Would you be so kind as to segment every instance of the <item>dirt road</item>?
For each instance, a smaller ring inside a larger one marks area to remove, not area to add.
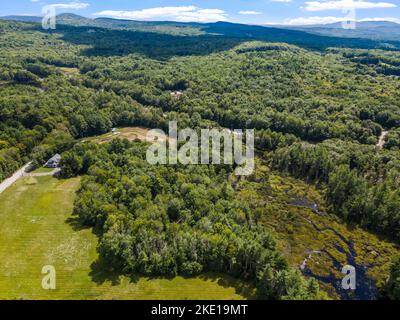
[[[10,177],[5,180],[1,183],[0,184],[0,193],[1,193],[9,187],[26,173],[26,169],[30,166],[31,163],[27,163],[27,164],[17,171]]]
[[[386,143],[385,139],[388,133],[388,131],[383,131],[380,137],[379,136],[379,140],[377,144],[377,145],[379,148],[383,148],[385,143]]]

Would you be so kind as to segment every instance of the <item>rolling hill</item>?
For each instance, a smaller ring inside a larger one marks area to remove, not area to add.
[[[365,21],[363,22],[357,22],[356,29],[344,29],[340,22],[331,24],[321,25],[298,26],[294,27],[287,27],[291,29],[304,31],[326,36],[343,37],[360,38],[364,38],[378,40],[400,41],[400,24],[392,22],[386,21]]]
[[[340,23],[331,25],[292,27],[282,26],[272,27],[224,22],[208,23],[186,23],[167,21],[139,21],[102,18],[91,19],[70,13],[57,15],[57,24],[78,27],[87,27],[146,32],[154,32],[171,35],[187,36],[214,35],[238,39],[278,42],[284,42],[312,49],[325,49],[329,47],[338,47],[372,49],[378,48],[396,50],[400,48],[400,25],[388,22],[380,22],[360,23],[357,30],[345,30],[340,28]],[[14,20],[26,22],[40,22],[41,17],[23,16],[7,16],[0,19],[7,20]]]
[[[6,16],[0,17],[0,20],[10,20],[26,22],[37,22],[37,23],[41,21],[43,19],[40,17],[34,16],[16,15],[8,15],[10,16]]]

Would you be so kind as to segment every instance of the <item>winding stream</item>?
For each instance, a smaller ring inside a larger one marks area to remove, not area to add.
[[[324,254],[328,256],[332,262],[335,269],[341,273],[343,266],[338,260],[325,250],[310,250],[306,252],[308,255],[306,259],[301,263],[300,268],[304,275],[311,276],[324,283],[332,285],[343,300],[373,300],[378,298],[379,293],[374,280],[368,277],[367,272],[370,266],[357,264],[356,260],[357,254],[354,248],[354,243],[348,240],[336,230],[330,227],[319,228],[312,220],[304,218],[308,223],[310,223],[317,232],[332,232],[340,239],[343,244],[335,245],[335,248],[341,253],[346,255],[346,264],[354,267],[356,271],[356,290],[346,290],[342,288],[342,278],[337,278],[332,272],[327,276],[320,276],[313,273],[307,266],[307,261],[312,258],[312,255],[319,254]],[[289,203],[294,206],[306,208],[313,210],[316,214],[323,214],[319,209],[317,204],[305,198],[297,197],[291,195],[292,199]],[[344,273],[342,277],[346,277]]]

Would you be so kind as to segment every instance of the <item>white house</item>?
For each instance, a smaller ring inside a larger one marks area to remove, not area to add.
[[[55,154],[53,157],[48,160],[44,166],[44,167],[51,168],[56,168],[58,167],[60,163],[61,157],[59,154]]]

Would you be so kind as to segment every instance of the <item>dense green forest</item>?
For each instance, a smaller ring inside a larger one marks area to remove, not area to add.
[[[388,281],[386,291],[389,297],[390,298],[394,300],[399,300],[400,298],[400,259],[397,257],[398,258],[394,259],[391,267],[389,280]]]
[[[65,177],[86,174],[75,208],[83,222],[100,229],[101,239],[100,252],[107,262],[122,271],[158,275],[197,274],[205,270],[224,272],[254,281],[262,298],[314,298],[320,295],[314,281],[307,281],[289,267],[276,248],[273,237],[257,223],[255,214],[246,203],[237,202],[230,167],[151,167],[143,159],[144,146],[139,143],[114,142],[107,146],[75,144],[79,139],[105,133],[118,126],[137,126],[166,129],[168,121],[177,119],[181,128],[219,127],[256,129],[256,146],[260,156],[273,169],[317,185],[323,190],[330,211],[348,223],[361,226],[399,243],[400,237],[400,194],[399,190],[400,142],[400,55],[394,42],[388,46],[368,40],[339,39],[312,35],[299,31],[274,29],[270,33],[259,27],[217,24],[204,27],[182,26],[183,31],[173,33],[170,26],[154,28],[147,26],[101,28],[97,25],[59,25],[56,30],[45,31],[36,23],[0,21],[0,182],[32,158],[38,167],[56,152],[63,153],[63,173]],[[398,262],[392,269],[392,277],[388,285],[391,297],[398,297]],[[388,132],[383,149],[376,145],[384,130]],[[251,30],[252,38],[244,37]],[[170,93],[181,92],[179,97]]]
[[[174,276],[178,274],[188,276],[196,275],[205,271],[222,272],[256,283],[258,297],[272,299],[316,299],[323,297],[315,280],[304,281],[299,272],[290,268],[277,250],[273,237],[259,222],[258,212],[250,209],[251,204],[239,200],[234,191],[235,177],[232,173],[233,168],[228,166],[152,166],[146,160],[147,145],[139,142],[131,144],[126,140],[115,140],[101,147],[94,144],[80,144],[64,154],[61,165],[63,175],[87,174],[75,203],[75,212],[83,225],[95,227],[101,235],[99,251],[106,265],[126,273],[137,273],[147,275]]]

